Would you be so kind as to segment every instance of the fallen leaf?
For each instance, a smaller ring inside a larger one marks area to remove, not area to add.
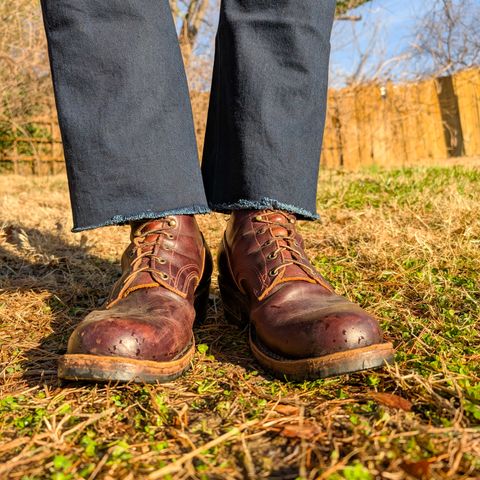
[[[18,244],[18,239],[19,235],[22,231],[22,229],[16,226],[12,225],[7,225],[3,230],[5,237],[5,239],[8,243],[13,244]]]
[[[83,234],[82,234],[80,238],[80,240],[79,244],[80,248],[85,248],[87,247],[88,239],[87,235]]]
[[[297,424],[286,425],[280,433],[283,437],[291,438],[310,439],[321,433],[320,429],[317,425],[307,422],[301,425]]]
[[[430,478],[430,464],[429,460],[423,460],[415,462],[405,461],[400,464],[400,467],[408,474],[420,480],[426,480]]]
[[[404,398],[394,394],[384,393],[379,393],[375,392],[370,394],[370,395],[375,401],[391,408],[400,409],[406,411],[411,411],[413,404],[408,400]]]
[[[274,411],[282,415],[289,416],[299,415],[300,413],[300,408],[295,406],[278,404],[274,409]]]

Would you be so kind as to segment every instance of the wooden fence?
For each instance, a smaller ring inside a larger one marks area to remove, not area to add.
[[[20,174],[53,174],[65,170],[62,143],[53,99],[48,99],[45,105],[39,107],[42,113],[23,120],[3,120],[0,116],[0,173],[8,172]]]
[[[54,102],[53,98],[47,100],[43,106],[38,106],[38,110],[43,112],[41,114],[20,120],[12,120],[0,117],[0,173],[33,174],[53,174],[63,172],[65,167],[61,136]],[[209,98],[209,94],[201,92],[192,92],[191,100],[195,119],[195,132],[197,136],[199,155],[203,148],[203,140],[205,129]]]
[[[385,167],[396,167],[417,164],[437,163],[452,157],[469,156],[480,156],[480,69],[461,71],[453,76],[400,85],[391,83],[385,85],[373,84],[339,90],[330,90],[322,156],[322,165],[328,168],[344,168],[350,170],[373,165]]]
[[[463,156],[480,156],[480,68],[460,72],[452,76],[401,85],[390,83],[384,85],[374,84],[329,91],[329,102],[321,161],[322,168],[343,168],[349,170],[375,165],[388,168],[419,164],[448,162],[448,158]],[[56,173],[64,169],[62,145],[53,102],[49,101],[43,110],[44,114],[19,122],[0,122],[0,172],[29,173],[39,174]],[[192,98],[199,152],[202,148],[209,94],[193,92]]]

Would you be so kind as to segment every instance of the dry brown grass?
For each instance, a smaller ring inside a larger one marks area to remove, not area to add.
[[[480,169],[457,167],[453,168],[354,173],[324,172],[318,199],[323,221],[301,224],[308,252],[319,269],[343,292],[379,316],[389,338],[398,347],[397,362],[391,369],[304,383],[285,383],[268,377],[251,358],[244,332],[225,324],[215,282],[213,286],[208,320],[195,328],[199,350],[193,369],[176,383],[155,386],[60,384],[55,375],[55,360],[64,352],[68,335],[83,316],[106,296],[113,279],[119,274],[118,260],[127,240],[126,228],[107,228],[75,235],[69,232],[70,217],[65,178],[0,176],[0,262],[0,378],[0,479],[179,479],[240,479],[244,478],[349,480],[427,478],[480,479],[480,432],[479,335],[480,299],[478,273],[480,266]],[[224,226],[224,216],[215,214],[198,218],[214,253]]]

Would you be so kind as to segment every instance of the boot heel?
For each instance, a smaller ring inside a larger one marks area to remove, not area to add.
[[[196,294],[194,302],[194,306],[196,314],[195,322],[201,322],[205,320],[207,316],[209,299],[209,285],[205,286],[200,291],[196,292]]]
[[[249,318],[248,309],[245,305],[246,300],[238,289],[232,276],[222,242],[218,256],[218,265],[219,273],[218,280],[219,288],[223,306],[225,320],[229,323],[236,325],[242,328],[249,324]]]
[[[195,321],[198,322],[202,322],[206,319],[208,310],[210,288],[211,282],[211,277],[213,269],[212,256],[204,240],[205,256],[205,263],[202,277],[195,292],[194,302],[194,306],[196,314]]]
[[[247,325],[249,320],[247,315],[242,309],[242,302],[235,293],[230,290],[229,288],[222,285],[222,280],[223,279],[219,278],[220,292],[223,308],[224,313],[224,317],[227,323],[233,324],[243,328]]]

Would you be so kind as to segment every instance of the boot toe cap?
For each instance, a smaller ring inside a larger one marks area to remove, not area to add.
[[[274,322],[257,322],[255,326],[257,335],[260,340],[267,348],[280,355],[291,358],[302,358],[317,357],[334,353],[351,350],[381,343],[383,339],[378,321],[360,308],[339,309],[334,312],[309,312],[294,318],[279,318]]]
[[[169,319],[163,319],[154,323],[148,320],[136,318],[119,318],[111,317],[87,319],[81,323],[72,334],[68,343],[68,353],[123,357],[143,360],[164,361],[172,360],[184,350],[191,343],[191,337],[186,329],[178,329],[176,323]]]

